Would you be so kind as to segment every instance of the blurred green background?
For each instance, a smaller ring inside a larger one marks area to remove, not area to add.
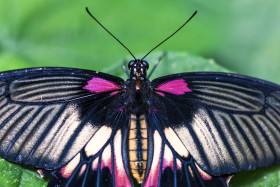
[[[280,0],[264,0],[214,0],[210,1],[196,0],[141,0],[120,0],[116,1],[110,0],[97,1],[89,0],[51,0],[45,1],[23,0],[0,0],[0,71],[22,68],[54,66],[73,67],[97,70],[109,70],[130,54],[89,17],[85,10],[87,5],[91,12],[139,58],[174,31],[191,16],[194,11],[198,9],[198,14],[187,26],[171,39],[157,49],[157,51],[175,51],[184,52],[208,59],[213,59],[219,64],[237,73],[260,78],[280,84]],[[249,174],[241,176],[240,181],[250,177],[254,180],[255,178],[266,179],[263,175],[254,171]],[[274,179],[279,180],[279,166],[272,166],[268,171],[276,171]],[[180,71],[192,71],[187,68]],[[238,182],[237,186],[243,186]]]
[[[23,0],[0,0],[0,70],[26,67],[43,66],[58,66],[75,67],[100,70],[122,60],[128,53],[89,17],[85,10],[85,6],[88,6],[92,13],[136,55],[144,54],[175,30],[197,9],[198,14],[186,27],[170,40],[160,47],[157,51],[184,51],[207,58],[212,58],[219,63],[232,70],[241,74],[249,75],[280,83],[280,0],[236,0],[232,1],[218,0],[207,1],[201,0],[141,0],[120,0],[116,1],[110,0],[97,1],[89,0],[51,0],[45,1]]]

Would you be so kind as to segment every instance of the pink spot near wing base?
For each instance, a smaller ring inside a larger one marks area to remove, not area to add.
[[[87,82],[88,84],[82,88],[89,90],[91,92],[99,93],[107,91],[117,90],[121,88],[120,87],[112,82],[109,81],[104,79],[100,78],[93,77],[92,79]],[[111,95],[117,94],[113,92],[114,94]]]
[[[119,91],[115,91],[110,94],[111,96],[116,94],[120,92]]]
[[[188,84],[186,83],[184,79],[177,79],[179,80],[174,80],[167,82],[164,83],[159,85],[156,89],[156,90],[166,92],[177,95],[182,95],[186,93],[184,92],[192,92],[192,90],[188,88]],[[159,92],[155,92],[157,93],[162,96],[164,95],[160,94],[159,93]]]
[[[155,92],[158,94],[162,96],[163,97],[166,95],[161,92]]]

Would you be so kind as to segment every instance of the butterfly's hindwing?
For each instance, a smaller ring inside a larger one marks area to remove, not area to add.
[[[156,110],[150,113],[148,122],[149,126],[155,128],[152,134],[153,142],[154,146],[151,166],[149,168],[149,172],[147,176],[145,181],[144,186],[208,186],[227,186],[227,176],[223,176],[217,177],[212,176],[201,169],[183,144],[178,136],[171,129],[163,132],[164,127],[168,124],[164,124],[164,120],[159,116]]]
[[[124,164],[122,153],[123,149],[123,138],[122,140],[123,130],[122,132],[123,127],[128,125],[129,121],[128,116],[124,111],[120,111],[116,117],[114,118],[112,122],[115,125],[112,127],[106,127],[106,125],[102,126],[99,131],[97,131],[86,145],[68,164],[61,168],[53,171],[53,176],[48,186],[53,186],[57,185],[62,186],[126,186],[128,187],[132,185],[131,178],[127,174]]]

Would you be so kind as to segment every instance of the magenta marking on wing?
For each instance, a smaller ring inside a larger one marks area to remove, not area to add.
[[[111,93],[110,92],[110,96],[114,95],[118,93],[119,93],[119,91],[115,91]]]
[[[123,164],[123,162],[118,162],[118,158],[115,157],[115,163],[114,161],[115,167],[115,185],[118,186],[126,187],[130,187],[131,185],[125,170]]]
[[[163,158],[162,173],[163,173],[166,168],[169,167],[173,170],[174,160],[173,154],[169,147],[166,145],[165,145]]]
[[[186,83],[184,79],[177,79],[179,80],[174,80],[167,82],[164,83],[159,85],[156,89],[157,90],[166,92],[177,95],[182,95],[186,93],[184,92],[192,92],[192,90],[188,88],[188,84]]]
[[[163,163],[162,172],[164,172],[164,170],[168,167],[170,167],[173,171],[173,162],[167,161],[169,160],[164,160]]]
[[[154,107],[152,107],[155,112],[158,112],[158,109]]]
[[[121,130],[118,130],[115,136],[114,141],[114,160],[115,182],[115,186],[120,187],[130,187],[131,185],[125,169],[124,167],[124,163],[122,157],[122,143]]]
[[[42,169],[38,169],[37,171],[40,175],[42,179],[43,178],[45,177],[44,173]]]
[[[162,148],[161,150],[162,144],[161,142],[162,140],[157,130],[156,132],[155,130],[154,135],[154,141],[157,142],[154,147],[153,159],[152,164],[150,169],[149,174],[145,183],[144,187],[158,186],[159,176],[160,170],[161,156]]]
[[[120,87],[112,82],[109,81],[104,79],[100,78],[93,77],[92,79],[87,82],[88,84],[82,88],[89,90],[91,92],[99,93],[107,91],[116,90],[120,89]]]
[[[121,112],[124,108],[124,106],[122,106],[118,108],[118,112]]]
[[[164,97],[166,95],[164,93],[160,92],[155,92],[158,94]]]
[[[167,159],[165,157],[163,161],[162,172],[164,172],[164,170],[168,167],[170,167],[173,171],[173,160]]]
[[[154,170],[150,170],[149,175],[144,186],[147,187],[154,186],[158,186],[159,177],[160,169],[160,165],[158,162],[158,165],[154,168],[152,169]]]

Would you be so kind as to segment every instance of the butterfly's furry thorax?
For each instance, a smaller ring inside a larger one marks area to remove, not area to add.
[[[128,98],[127,99],[126,101],[127,103],[127,109],[129,113],[134,114],[141,114],[148,110],[149,104],[150,99],[152,90],[150,81],[146,80],[141,81],[135,80],[129,80],[125,82],[124,97]],[[140,85],[140,89],[138,89],[139,87],[139,83]]]

